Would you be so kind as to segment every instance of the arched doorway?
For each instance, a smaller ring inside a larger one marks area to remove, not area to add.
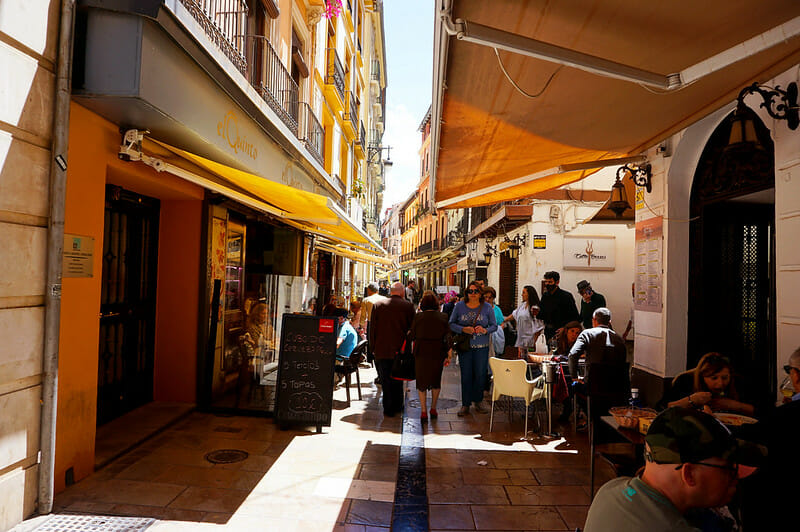
[[[769,131],[754,112],[747,109],[747,118],[753,121],[758,142],[730,144],[732,115],[723,121],[711,136],[703,152],[694,175],[690,203],[690,223],[687,368],[694,367],[702,355],[710,351],[717,351],[730,358],[738,376],[737,389],[751,397],[774,397],[776,369],[774,199],[774,148]]]

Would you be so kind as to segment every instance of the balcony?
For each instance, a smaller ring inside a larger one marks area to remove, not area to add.
[[[419,255],[428,254],[432,253],[433,249],[433,242],[430,241],[425,243],[421,244],[417,247],[417,252]]]
[[[290,73],[282,63],[278,55],[266,37],[262,36],[248,36],[248,46],[250,47],[253,64],[249,74],[250,82],[259,92],[262,97],[293,133],[298,137],[299,101],[299,90]]]
[[[355,97],[352,91],[345,91],[345,101],[347,105],[344,111],[343,116],[344,121],[343,126],[344,132],[348,139],[353,139],[358,131],[358,109]]]
[[[360,122],[359,135],[356,140],[354,144],[355,151],[357,157],[364,158],[366,154],[365,130],[363,122]]]
[[[344,70],[335,48],[329,48],[326,50],[327,56],[327,64],[325,80],[325,91],[327,99],[332,106],[335,112],[342,111],[344,107],[345,97]]]
[[[204,30],[209,38],[214,42],[243,75],[247,75],[247,61],[245,55],[245,45],[244,36],[246,32],[247,15],[248,9],[246,1],[242,0],[220,0],[211,2],[194,0],[180,0],[183,5]]]
[[[324,165],[324,157],[325,133],[324,129],[308,104],[304,102],[300,104],[299,127],[299,138],[314,158],[319,164]]]

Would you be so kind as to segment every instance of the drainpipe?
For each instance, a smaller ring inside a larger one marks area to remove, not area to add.
[[[72,51],[75,8],[75,0],[62,0],[61,8],[53,130],[52,157],[50,172],[49,219],[47,251],[47,267],[44,345],[42,376],[42,404],[40,438],[39,488],[38,509],[39,514],[49,514],[53,508],[58,366],[62,263],[66,185],[66,176],[68,145]]]

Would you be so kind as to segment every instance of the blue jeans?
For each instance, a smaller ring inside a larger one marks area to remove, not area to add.
[[[473,348],[468,351],[458,354],[460,367],[461,381],[462,405],[468,407],[474,402],[480,402],[483,398],[483,394],[488,373],[488,346],[483,348]]]

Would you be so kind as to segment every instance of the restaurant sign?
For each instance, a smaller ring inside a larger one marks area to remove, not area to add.
[[[564,236],[564,269],[585,270],[615,270],[615,263],[616,240],[614,236],[603,236],[577,235],[575,236]]]

